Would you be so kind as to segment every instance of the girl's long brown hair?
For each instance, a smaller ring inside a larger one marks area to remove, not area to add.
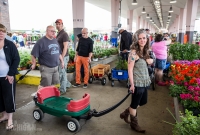
[[[136,54],[141,58],[145,59],[145,60],[149,58],[150,58],[149,55],[148,50],[149,52],[149,38],[147,37],[147,33],[143,30],[145,29],[140,29],[138,30],[137,30],[133,36],[132,44],[130,48],[131,50],[133,50],[131,49],[136,50]],[[141,34],[144,33],[146,35],[147,41],[144,47],[143,52],[141,52],[138,40],[139,40],[139,35]]]

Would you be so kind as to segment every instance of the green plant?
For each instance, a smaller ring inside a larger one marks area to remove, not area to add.
[[[187,110],[186,108],[185,113],[185,115],[180,112],[181,117],[180,115],[181,120],[179,123],[174,116],[168,108],[167,109],[174,119],[175,119],[176,123],[174,124],[170,123],[166,121],[164,121],[164,122],[174,126],[173,131],[172,129],[173,135],[200,135],[200,117],[195,116],[194,117],[192,112]]]
[[[26,67],[28,63],[28,61],[32,60],[31,59],[31,57],[30,52],[22,50],[24,51],[21,51],[20,49],[19,53],[20,57],[20,64],[19,62],[20,67]]]
[[[190,61],[195,60],[200,58],[199,55],[200,57],[200,50],[199,52],[200,48],[199,45],[193,44],[187,44],[173,43],[175,44],[171,44],[169,49],[169,53],[172,54],[173,60],[188,60]]]
[[[69,59],[72,61],[74,61],[75,54],[75,50],[74,52],[71,48],[69,51]]]
[[[93,55],[93,58],[96,58],[94,59],[99,58],[99,54],[95,52]]]
[[[121,56],[118,61],[116,63],[116,69],[119,70],[128,70],[128,64],[126,60],[122,60]]]
[[[179,97],[180,94],[185,92],[186,90],[185,86],[179,85],[173,84],[175,85],[170,85],[169,88],[170,92],[169,90],[169,95],[173,97]]]

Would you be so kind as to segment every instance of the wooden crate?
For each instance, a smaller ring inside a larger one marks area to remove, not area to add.
[[[110,65],[98,64],[96,66],[92,67],[92,72],[93,76],[97,77],[101,77],[105,75],[106,72],[107,74],[110,70]]]

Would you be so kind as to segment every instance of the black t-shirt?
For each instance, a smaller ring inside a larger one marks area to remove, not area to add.
[[[61,51],[63,51],[64,47],[63,42],[69,42],[69,36],[68,35],[64,30],[63,28],[58,34],[56,38],[60,46]],[[68,56],[68,48],[66,54],[65,56]]]
[[[59,45],[56,39],[52,39],[52,40],[49,39],[45,36],[43,37],[37,41],[33,48],[31,52],[31,56],[32,55],[37,58],[38,58],[38,61],[40,65],[44,65],[51,68],[54,67],[58,66],[60,62],[59,59],[60,53],[61,53]]]
[[[77,51],[79,56],[88,57],[89,57],[89,53],[93,52],[93,43],[94,43],[92,39],[90,37],[86,38],[81,37],[79,40],[77,49],[75,50]]]

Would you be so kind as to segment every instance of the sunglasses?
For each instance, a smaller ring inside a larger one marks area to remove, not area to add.
[[[5,33],[6,33],[6,30],[2,29],[0,29],[0,32]]]

